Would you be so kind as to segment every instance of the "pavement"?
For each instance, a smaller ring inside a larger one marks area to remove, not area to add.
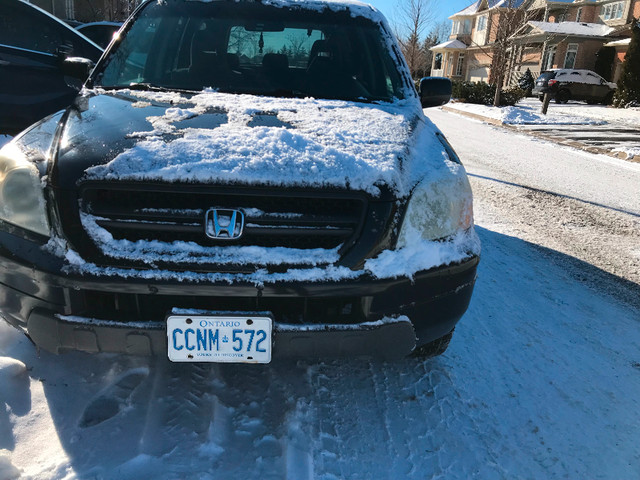
[[[442,107],[442,110],[478,120],[487,123],[533,136],[559,144],[598,154],[603,154],[618,158],[640,163],[640,109],[624,110],[601,106],[592,106],[576,102],[561,106],[551,105],[547,124],[545,117],[538,113],[541,105],[537,99],[526,99],[515,107],[499,108],[452,102]],[[512,121],[514,110],[521,110],[526,120]]]

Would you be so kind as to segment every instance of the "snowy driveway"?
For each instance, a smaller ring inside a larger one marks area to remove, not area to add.
[[[609,265],[614,256],[638,254],[638,171],[542,142],[436,111],[431,115],[447,134],[468,168],[476,196],[476,218],[484,252],[471,308],[458,327],[451,346],[443,357],[425,362],[414,359],[384,364],[375,362],[275,363],[267,367],[169,365],[167,361],[111,356],[37,354],[29,342],[4,325],[0,326],[0,399],[7,405],[0,415],[0,477],[46,479],[100,478],[109,479],[384,479],[639,479],[640,473],[640,306],[624,300],[638,295],[632,266]],[[605,230],[620,223],[617,251],[596,253],[598,241],[603,251],[615,248]],[[480,139],[491,148],[484,151],[475,143]],[[580,242],[592,233],[597,240]]]

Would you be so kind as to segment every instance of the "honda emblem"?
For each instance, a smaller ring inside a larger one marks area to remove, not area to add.
[[[206,211],[205,222],[205,233],[210,238],[220,240],[231,240],[240,238],[242,236],[244,227],[244,216],[243,211],[231,209],[223,209],[213,208]]]

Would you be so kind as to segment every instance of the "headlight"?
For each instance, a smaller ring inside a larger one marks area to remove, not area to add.
[[[431,178],[427,178],[417,185],[411,196],[400,232],[398,242],[398,247],[403,247],[420,240],[434,240],[443,239],[470,228],[473,224],[472,192],[465,171],[461,165],[450,163],[445,175],[435,175]]]
[[[42,185],[38,170],[34,164],[28,160],[22,151],[15,144],[11,143],[0,150],[0,219],[10,223],[43,235],[49,236],[49,228],[46,216]]]

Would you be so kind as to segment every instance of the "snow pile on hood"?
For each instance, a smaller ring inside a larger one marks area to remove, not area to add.
[[[350,188],[378,195],[381,183],[390,186],[401,196],[408,195],[416,179],[405,176],[412,168],[403,164],[415,161],[421,164],[421,170],[441,168],[443,156],[442,147],[435,137],[435,126],[423,119],[416,99],[379,104],[370,104],[342,101],[279,98],[226,94],[209,91],[188,98],[177,94],[119,91],[118,95],[130,95],[135,99],[156,102],[172,102],[163,115],[147,118],[151,130],[132,134],[140,141],[107,164],[88,168],[85,178],[99,180],[135,180],[206,183],[216,182],[281,186]],[[198,124],[199,116],[212,118],[213,127],[201,128]],[[421,145],[419,150],[414,148],[417,142]]]

